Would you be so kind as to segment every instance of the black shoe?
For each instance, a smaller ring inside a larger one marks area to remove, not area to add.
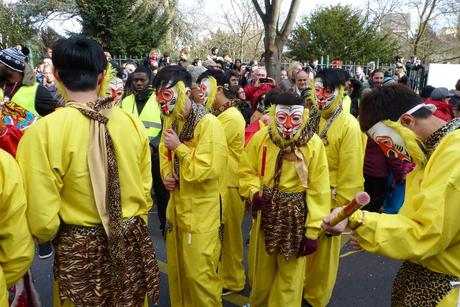
[[[46,259],[52,256],[53,254],[53,248],[51,242],[52,241],[49,241],[43,244],[39,244],[38,248],[39,256],[40,259]]]
[[[222,292],[222,296],[224,296],[238,292],[233,290],[223,288]]]

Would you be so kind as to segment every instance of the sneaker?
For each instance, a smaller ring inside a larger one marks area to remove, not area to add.
[[[234,293],[238,292],[233,290],[223,288],[222,292],[222,296],[224,296]]]
[[[50,241],[43,244],[39,244],[38,247],[39,258],[42,259],[46,259],[52,256],[53,254],[53,248],[51,242],[52,241]]]

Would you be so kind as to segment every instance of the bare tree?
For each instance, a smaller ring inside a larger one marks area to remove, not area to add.
[[[225,27],[229,29],[232,34],[237,40],[237,45],[232,47],[233,51],[232,57],[237,57],[241,59],[253,59],[260,55],[259,46],[263,36],[263,25],[255,9],[250,0],[229,0],[230,8],[224,12]]]
[[[298,10],[300,4],[300,0],[291,0],[290,7],[284,22],[281,23],[280,19],[281,4],[281,0],[264,0],[264,4],[262,8],[258,0],[252,0],[253,4],[263,23],[265,35],[264,40],[264,45],[265,49],[264,58],[265,65],[267,69],[268,75],[273,77],[279,81],[279,73],[280,75],[282,52],[287,41],[289,33],[291,32]]]

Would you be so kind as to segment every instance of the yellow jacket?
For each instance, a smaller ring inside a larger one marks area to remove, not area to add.
[[[169,221],[182,230],[189,233],[204,233],[217,229],[220,225],[220,197],[222,184],[225,177],[225,171],[227,167],[228,152],[225,135],[222,126],[217,118],[210,114],[206,114],[195,127],[193,139],[185,144],[181,144],[174,152],[173,159],[175,154],[179,158],[180,170],[179,186],[172,192],[167,209],[166,216]],[[171,172],[171,164],[168,160],[166,148],[164,144],[164,136],[162,135],[159,147],[160,157],[160,170],[163,181]],[[179,121],[179,131],[185,122]]]
[[[67,224],[90,226],[102,224],[94,200],[89,173],[87,160],[90,120],[73,107],[65,107],[43,118],[27,130],[20,142],[17,153],[17,157],[24,179],[27,193],[28,205],[27,214],[32,234],[41,242],[45,242],[53,238],[57,234],[61,220]],[[145,219],[152,204],[150,193],[152,181],[151,172],[150,153],[147,136],[144,129],[132,115],[117,108],[113,108],[112,114],[107,126],[113,141],[118,164],[123,217],[128,218],[139,215]]]
[[[358,121],[352,115],[347,112],[342,112],[334,121],[328,130],[327,137],[326,151],[329,169],[331,191],[332,195],[332,208],[345,205],[354,198],[357,192],[363,191],[364,185],[363,170],[366,136],[361,132]],[[327,120],[321,117],[319,131],[321,132],[323,128],[326,124]]]
[[[330,211],[330,192],[329,177],[326,154],[323,144],[318,136],[314,135],[306,145],[300,148],[305,158],[308,168],[308,184],[306,202],[308,208],[308,212],[306,224],[307,229],[306,236],[310,238],[317,238],[322,220]],[[268,127],[264,127],[256,133],[246,147],[241,158],[238,172],[240,187],[240,193],[243,197],[252,198],[253,194],[260,190],[260,171],[262,160],[262,148],[265,143],[267,146],[266,168],[265,175],[262,179],[264,185],[273,188],[276,159],[280,149],[271,140],[268,133]],[[279,191],[284,192],[301,192],[305,190],[300,181],[297,174],[294,161],[284,160],[279,185]]]
[[[13,286],[15,282],[22,278],[32,264],[35,248],[26,218],[26,209],[27,205],[20,170],[15,160],[9,154],[0,149],[0,306],[8,306],[8,297],[7,288]]]
[[[217,117],[222,125],[226,137],[229,154],[228,159],[226,176],[227,178],[227,183],[228,187],[238,187],[238,179],[236,172],[238,168],[240,157],[242,153],[244,147],[245,129],[245,122],[244,118],[238,109],[232,107],[219,114]]]
[[[393,258],[409,260],[419,264],[431,270],[460,277],[460,225],[458,217],[460,193],[460,166],[455,163],[460,149],[460,130],[451,133],[443,139],[432,155],[424,170],[418,167],[409,174],[406,179],[407,188],[404,203],[398,214],[394,215],[371,213],[365,212],[365,223],[355,230],[358,239],[363,248],[371,252]],[[353,220],[360,216],[362,212],[358,212],[353,215]]]

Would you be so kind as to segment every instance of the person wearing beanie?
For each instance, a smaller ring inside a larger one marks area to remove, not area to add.
[[[447,88],[443,87],[439,87],[434,89],[431,93],[429,98],[424,101],[425,104],[430,105],[435,105],[436,109],[433,114],[435,116],[445,121],[449,121],[454,118],[453,110],[453,106],[448,102],[453,95]]]
[[[366,136],[360,131],[358,121],[348,112],[344,112],[342,108],[342,102],[344,95],[343,75],[340,69],[326,69],[318,72],[314,80],[312,95],[312,100],[319,113],[319,127],[314,127],[315,131],[324,143],[327,156],[330,181],[330,198],[331,208],[341,207],[353,200],[357,192],[363,191],[364,187],[363,170],[364,150],[366,142]],[[340,237],[323,236],[319,239],[317,252],[307,258],[304,294],[304,298],[311,306],[326,306],[330,299],[335,283],[338,269],[340,246]]]
[[[36,116],[44,116],[54,111],[58,105],[46,88],[36,82],[34,77],[32,78],[29,77],[30,67],[25,61],[25,56],[21,51],[16,48],[7,48],[0,51],[0,96],[7,97],[9,101],[32,113]]]
[[[227,167],[225,174],[226,178],[222,196],[223,220],[224,229],[221,261],[219,265],[218,272],[223,281],[223,290],[222,295],[226,295],[243,290],[245,286],[245,270],[243,264],[243,241],[242,224],[245,210],[245,206],[238,192],[238,178],[236,174],[241,154],[243,150],[245,134],[245,121],[241,112],[237,109],[238,105],[238,101],[230,89],[229,79],[222,70],[208,70],[198,77],[198,82],[204,83],[207,78],[214,78],[216,85],[215,97],[211,109],[211,113],[216,116],[222,125],[225,133],[229,153]]]
[[[330,218],[337,213],[337,209],[324,219],[323,228],[334,235],[343,232],[346,227],[353,231],[349,241],[353,250],[363,249],[368,252],[403,262],[395,278],[391,292],[391,306],[458,306],[459,301],[460,261],[460,224],[458,220],[458,207],[460,195],[460,165],[451,162],[459,160],[460,148],[460,119],[447,122],[433,115],[431,107],[423,103],[423,99],[405,85],[396,84],[391,86],[380,88],[363,97],[359,116],[360,128],[378,143],[387,156],[394,157],[402,161],[414,162],[417,166],[407,177],[404,203],[398,214],[384,214],[359,210],[334,228],[329,225]],[[361,305],[357,297],[356,306]]]
[[[207,112],[203,105],[193,103],[190,98],[191,76],[184,68],[178,65],[170,65],[161,69],[153,81],[158,103],[164,119],[164,129],[159,146],[161,178],[170,194],[166,215],[166,247],[168,267],[168,280],[171,306],[222,306],[222,281],[217,272],[221,245],[220,234],[222,221],[221,217],[220,200],[225,182],[228,152],[226,138],[221,124],[217,118]]]
[[[270,108],[270,124],[255,134],[243,152],[238,171],[241,195],[247,199],[249,208],[254,220],[251,232],[249,251],[249,281],[251,285],[250,306],[301,306],[303,285],[307,255],[315,253],[322,219],[330,210],[330,190],[326,151],[320,138],[308,128],[308,109],[305,108],[303,99],[291,93],[280,93]]]
[[[152,241],[148,233],[147,217],[152,204],[150,193],[152,182],[149,143],[145,130],[132,115],[114,106],[112,97],[106,95],[113,74],[100,45],[93,40],[82,37],[73,37],[57,41],[53,48],[52,56],[58,88],[67,105],[41,119],[29,128],[20,141],[16,157],[23,175],[27,201],[27,216],[31,233],[39,244],[53,239],[55,252],[54,263],[54,302],[59,306],[143,306],[148,296],[154,304],[159,302],[159,280],[160,274]]]

